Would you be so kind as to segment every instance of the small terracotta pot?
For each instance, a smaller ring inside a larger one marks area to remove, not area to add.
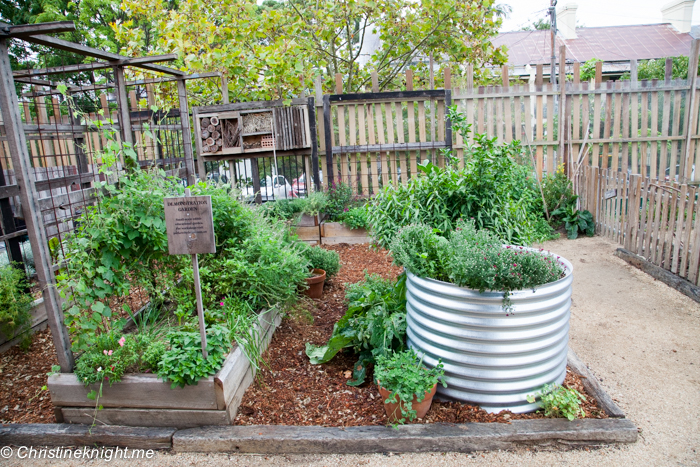
[[[416,417],[422,419],[427,413],[431,405],[434,395],[436,394],[437,384],[435,384],[430,391],[426,391],[424,400],[417,403],[417,396],[414,396],[412,403],[412,409],[417,412]],[[399,407],[399,403],[384,403],[384,407],[390,423],[395,423],[402,418],[401,411]],[[390,396],[391,392],[380,386],[378,381],[378,388],[383,402]],[[403,401],[400,401],[401,405],[404,405]]]
[[[321,298],[323,293],[323,287],[325,282],[326,276],[326,272],[321,269],[313,269],[313,276],[306,279],[308,287],[304,292],[305,295],[311,298]]]

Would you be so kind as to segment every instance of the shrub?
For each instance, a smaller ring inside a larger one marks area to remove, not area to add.
[[[461,218],[473,218],[478,228],[490,230],[506,243],[520,245],[539,240],[536,225],[542,213],[537,201],[541,196],[528,167],[517,162],[523,156],[519,141],[500,145],[496,145],[496,138],[490,139],[484,135],[475,135],[475,143],[465,149],[465,168],[460,169],[450,164],[442,169],[428,162],[419,165],[420,175],[409,180],[407,184],[386,186],[368,206],[368,220],[371,226],[373,237],[379,246],[387,247],[400,228],[413,223],[425,224],[445,235],[452,231],[456,222]],[[452,108],[449,117],[454,120],[465,118]],[[466,141],[468,126],[457,124],[456,128],[461,128]]]
[[[446,238],[439,236],[427,225],[412,225],[402,229],[391,244],[391,249],[395,262],[420,277],[426,277],[448,282],[483,292],[487,290],[504,291],[504,310],[511,312],[509,297],[512,291],[530,288],[557,280],[564,274],[564,264],[550,256],[519,247],[509,246],[503,247],[499,239],[488,231],[476,229],[473,221],[459,221],[455,230]]]
[[[327,203],[325,209],[325,211],[331,220],[337,220],[338,218],[352,202],[353,198],[352,188],[348,184],[341,182],[332,182],[326,193],[327,197]]]
[[[367,209],[364,205],[360,207],[353,208],[344,212],[335,219],[343,223],[352,229],[366,229],[369,227],[368,220],[368,214]]]
[[[8,265],[0,267],[0,330],[5,336],[9,338],[18,333],[29,329],[31,322],[31,317],[30,312],[33,299],[31,295],[27,292],[28,287],[24,270]],[[28,334],[24,336],[23,345],[25,346],[31,341]]]
[[[128,370],[139,370],[139,356],[147,345],[142,336],[123,336],[120,331],[116,329],[95,337],[93,344],[77,361],[74,371],[79,381],[86,385],[94,383],[100,383],[106,380],[110,385],[121,380],[124,373]]]
[[[304,250],[304,256],[309,262],[311,268],[324,270],[329,278],[337,274],[340,268],[340,258],[338,253],[331,250],[327,250],[317,246],[310,246]]]
[[[550,225],[556,228],[562,224],[561,214],[555,214],[559,209],[568,207],[574,204],[577,198],[573,191],[573,187],[572,183],[567,177],[564,172],[564,166],[560,165],[555,173],[543,176],[542,181],[542,190],[546,204],[547,210],[550,216]],[[536,204],[544,213],[544,208],[540,199],[536,200]]]
[[[444,375],[443,364],[439,361],[435,367],[430,369],[423,366],[422,362],[412,348],[401,352],[397,352],[387,355],[381,355],[377,357],[374,372],[376,383],[391,393],[384,403],[399,403],[400,415],[394,414],[400,424],[415,419],[416,413],[412,406],[414,395],[417,402],[422,402],[427,394]],[[448,387],[443,379],[443,386]]]

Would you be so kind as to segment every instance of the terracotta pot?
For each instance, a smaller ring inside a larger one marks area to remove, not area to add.
[[[313,276],[306,279],[308,287],[304,292],[305,295],[311,298],[321,298],[323,293],[323,287],[325,282],[326,276],[326,272],[321,269],[313,269]]]
[[[430,391],[426,391],[425,397],[422,402],[417,402],[417,396],[414,396],[412,403],[412,409],[417,412],[416,417],[422,419],[427,413],[431,405],[432,401],[437,389],[437,384],[435,384]],[[394,423],[403,418],[401,414],[401,410],[399,407],[399,403],[384,403],[384,406],[389,422]],[[378,381],[378,388],[383,402],[390,396],[391,392],[380,386]],[[403,405],[403,401],[399,402]]]

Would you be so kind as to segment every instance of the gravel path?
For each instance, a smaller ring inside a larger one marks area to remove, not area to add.
[[[323,466],[416,466],[489,464],[528,466],[556,465],[597,466],[664,465],[683,466],[700,465],[700,305],[612,255],[618,245],[598,237],[570,241],[563,239],[547,243],[545,247],[569,259],[575,267],[570,346],[601,380],[604,387],[640,429],[640,439],[635,445],[568,452],[523,449],[513,452],[498,452],[463,454],[449,453],[428,453],[395,455],[267,456],[158,453],[150,462],[138,461],[140,465],[191,466],[219,465],[224,462],[236,466],[301,465],[310,467]],[[34,461],[34,465],[89,465],[74,462],[67,463]],[[127,465],[126,461],[112,460],[111,465]]]

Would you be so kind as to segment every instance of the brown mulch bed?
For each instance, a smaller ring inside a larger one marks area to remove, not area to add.
[[[269,366],[261,371],[259,378],[245,393],[234,425],[311,425],[334,426],[383,425],[388,422],[376,385],[367,382],[358,388],[346,385],[356,358],[348,348],[326,364],[312,366],[305,354],[306,341],[317,345],[325,343],[332,334],[333,325],[342,317],[347,309],[344,299],[345,283],[360,282],[364,277],[364,272],[377,273],[387,278],[395,278],[400,272],[400,268],[394,266],[387,251],[373,251],[365,245],[342,245],[325,246],[340,253],[342,266],[337,276],[326,282],[323,299],[303,301],[278,328],[264,357]],[[415,423],[508,422],[515,419],[543,418],[542,414],[514,414],[505,411],[498,414],[490,414],[478,407],[460,403],[435,401],[425,418]],[[587,417],[605,418],[592,397],[583,407]],[[579,375],[568,372],[563,386],[572,387],[585,394]]]
[[[51,371],[51,367],[58,364],[50,330],[47,329],[34,334],[31,346],[26,352],[15,346],[0,356],[0,424],[15,423],[55,423],[54,408],[48,391],[41,388],[47,384],[47,373]]]

